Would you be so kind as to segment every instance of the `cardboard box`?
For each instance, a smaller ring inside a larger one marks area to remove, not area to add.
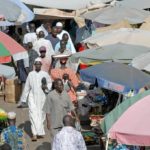
[[[18,79],[16,78],[17,79],[9,80],[11,79],[7,80],[6,79],[5,86],[5,101],[11,103],[17,103],[19,100],[21,95],[22,89],[21,88],[21,84],[18,84]]]

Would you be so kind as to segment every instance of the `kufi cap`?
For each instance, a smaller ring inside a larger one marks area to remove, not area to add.
[[[46,47],[45,46],[41,46],[39,49],[40,52],[46,52]]]
[[[36,31],[37,36],[38,35],[40,31],[44,31],[40,28],[37,28]]]
[[[8,112],[8,119],[15,119],[16,117],[16,113],[14,112]]]
[[[35,59],[34,63],[39,62],[43,63],[42,62],[42,59],[39,57]]]
[[[63,27],[63,24],[61,22],[57,22],[56,25],[56,27]]]

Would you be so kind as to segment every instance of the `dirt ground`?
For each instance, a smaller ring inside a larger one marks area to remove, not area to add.
[[[4,101],[0,96],[0,108],[2,108],[6,111],[8,111],[6,112],[12,111],[16,112],[17,116],[17,126],[23,129],[24,129],[24,130],[26,134],[26,140],[27,146],[27,150],[50,150],[50,134],[46,127],[45,126],[45,130],[46,134],[44,138],[39,140],[36,142],[32,142],[31,139],[31,132],[30,123],[28,115],[28,108],[26,108],[20,109],[16,108],[16,104],[8,103],[4,102]],[[97,147],[90,147],[92,146],[88,147],[88,150],[99,150],[99,148]]]

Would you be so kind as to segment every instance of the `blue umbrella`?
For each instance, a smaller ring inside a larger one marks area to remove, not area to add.
[[[19,0],[3,0],[3,1],[1,0],[0,3],[0,15],[3,15],[6,20],[10,22],[13,22],[17,24],[28,22],[32,20],[33,20],[34,16],[33,12],[24,4]]]
[[[85,81],[95,84],[96,80],[97,80],[98,85],[101,87],[115,91],[122,94],[127,94],[130,90],[134,90],[135,94],[136,93],[143,87],[149,84],[150,84],[150,76],[147,74],[137,69],[127,65],[119,63],[113,62],[111,63],[105,63],[96,65],[80,71],[81,78]]]

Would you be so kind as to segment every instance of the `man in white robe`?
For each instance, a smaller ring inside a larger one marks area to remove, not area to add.
[[[39,38],[35,43],[34,41],[33,50],[34,48],[35,52],[36,50],[40,57],[40,52],[39,51],[40,47],[45,46],[47,51],[46,52],[46,57],[51,58],[51,57],[54,53],[54,52],[51,42],[48,40],[47,40],[44,38],[45,36],[43,31],[40,31],[38,36]]]
[[[31,123],[31,127],[32,133],[33,134],[32,141],[37,141],[37,138],[42,136],[45,135],[44,126],[44,122],[46,115],[42,109],[44,105],[46,98],[46,96],[44,92],[47,90],[47,91],[51,89],[52,82],[50,77],[47,72],[41,71],[42,62],[41,64],[41,58],[37,58],[35,61],[35,70],[30,72],[27,78],[24,90],[20,101],[25,103],[27,100],[28,98],[29,114],[29,118]],[[43,78],[45,79],[45,83],[43,83]]]
[[[64,30],[63,29],[63,24],[61,22],[57,22],[56,24],[57,32],[58,33],[57,36],[61,41],[63,36],[63,35],[65,32],[68,36],[69,37],[68,42],[69,42],[71,46],[71,50],[74,52],[76,52],[74,45],[70,36],[68,32]]]

